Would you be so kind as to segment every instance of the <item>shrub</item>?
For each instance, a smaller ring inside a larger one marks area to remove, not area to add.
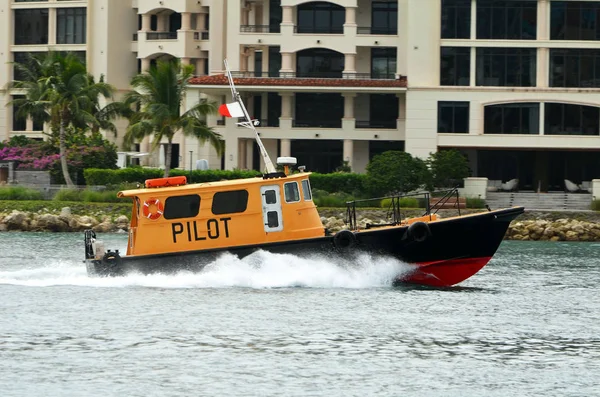
[[[137,183],[144,184],[145,180],[159,178],[163,177],[163,170],[153,168],[130,167],[116,170],[100,169],[86,169],[84,173],[86,184],[89,186],[99,185],[106,186],[118,186],[122,184],[132,184]],[[198,170],[192,172],[183,170],[172,170],[170,176],[186,176],[189,183],[196,183],[256,177],[263,175],[257,171],[247,171],[235,170],[231,171],[213,170],[202,171]]]
[[[485,208],[485,204],[486,204],[485,200],[478,198],[466,198],[466,207],[469,208]]]
[[[0,187],[0,200],[43,200],[43,194],[37,190],[25,188],[21,186],[12,186],[8,187]]]
[[[385,195],[411,191],[419,189],[423,185],[427,185],[430,178],[430,174],[425,161],[418,158],[413,158],[409,153],[398,151],[388,151],[374,157],[372,161],[367,165],[367,175],[365,181],[365,186],[372,194],[381,196]]]
[[[357,194],[357,192],[363,192],[365,188],[364,186],[366,178],[366,175],[353,173],[334,173],[328,174],[312,173],[310,177],[310,182],[313,189],[323,190],[329,192],[344,192],[350,194]]]
[[[600,200],[593,200],[591,205],[591,209],[595,211],[600,211]]]
[[[62,189],[57,192],[53,198],[54,201],[83,201],[82,196],[82,191],[77,189]]]
[[[401,208],[422,208],[419,204],[419,200],[417,198],[411,197],[405,197],[400,199],[399,203]],[[381,200],[381,208],[389,208],[391,205],[392,199],[388,198]]]
[[[445,188],[454,187],[463,183],[463,179],[470,175],[470,170],[467,158],[459,151],[455,149],[451,149],[447,150],[441,150],[430,155],[427,162],[431,171],[432,185],[438,188]]]
[[[82,201],[87,202],[102,202],[109,203],[124,202],[124,200],[129,200],[129,199],[117,197],[118,191],[107,190],[105,191],[95,191],[85,189],[87,190],[82,191]]]

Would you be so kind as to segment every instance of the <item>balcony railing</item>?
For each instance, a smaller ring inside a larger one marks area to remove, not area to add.
[[[305,34],[343,34],[343,26],[341,27],[330,26],[321,28],[317,27],[305,27],[296,25],[294,28],[294,33]]]
[[[149,32],[147,33],[146,34],[146,39],[149,40],[173,40],[177,39],[177,32]]]
[[[396,120],[355,120],[355,128],[360,129],[360,128],[387,129],[397,129]]]
[[[259,122],[259,127],[279,127],[279,119],[277,118],[278,119],[267,120],[269,119],[264,119],[258,120]],[[239,123],[246,122],[245,118],[242,117],[237,119],[237,122]]]
[[[387,27],[357,27],[357,34],[372,35],[397,35],[397,28]]]
[[[294,72],[281,72],[241,71],[232,71],[232,76],[238,78],[314,78],[337,79],[346,79],[365,80],[382,79],[391,80],[396,79],[396,75],[393,73],[359,73],[337,72],[310,72],[308,73],[304,72],[300,73]]]
[[[204,31],[200,32],[194,32],[194,39],[197,40],[209,40],[209,31]]]
[[[241,25],[240,28],[240,32],[249,33],[280,33],[280,26],[278,25]]]
[[[341,119],[330,119],[326,120],[310,119],[304,120],[300,119],[296,119],[292,121],[292,127],[297,128],[342,128],[342,123]]]

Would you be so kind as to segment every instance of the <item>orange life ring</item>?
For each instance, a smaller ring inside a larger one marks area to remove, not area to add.
[[[164,209],[162,202],[157,198],[148,198],[143,205],[143,213],[144,217],[149,218],[147,219],[155,220],[161,217],[163,213]],[[154,211],[151,210],[151,206],[155,207]]]

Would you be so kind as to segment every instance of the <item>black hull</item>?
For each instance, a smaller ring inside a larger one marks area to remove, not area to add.
[[[333,236],[326,236],[318,238],[239,247],[207,251],[207,250],[164,255],[117,257],[110,260],[86,260],[89,273],[93,275],[106,276],[119,276],[129,272],[152,273],[171,273],[183,270],[196,272],[215,260],[221,253],[228,252],[241,258],[260,250],[276,253],[307,254],[331,254],[345,256],[351,256],[359,252],[364,252],[392,256],[407,263],[424,264],[438,262],[487,258],[481,267],[492,257],[501,243],[511,221],[525,210],[521,207],[513,208],[469,215],[429,223],[427,234],[416,238],[409,232],[407,226],[375,228],[354,232],[355,240],[342,244]]]

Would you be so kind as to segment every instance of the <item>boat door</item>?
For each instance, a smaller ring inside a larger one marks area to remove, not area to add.
[[[274,232],[283,230],[283,225],[281,201],[280,189],[279,185],[269,185],[267,186],[261,186],[261,194],[264,228],[265,232]]]

